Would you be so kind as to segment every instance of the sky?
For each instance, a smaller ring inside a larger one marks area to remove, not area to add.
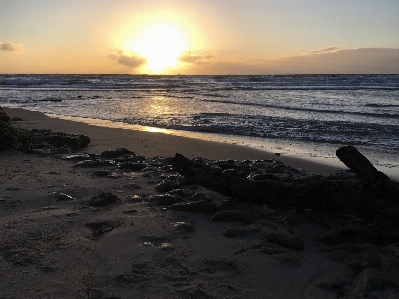
[[[172,1],[132,0],[0,0],[0,73],[91,74],[294,74],[378,73],[399,74],[399,0],[176,0]]]

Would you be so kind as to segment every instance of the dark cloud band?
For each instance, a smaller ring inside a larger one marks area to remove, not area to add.
[[[21,50],[23,48],[22,45],[9,42],[0,42],[0,50],[5,51],[15,52]]]

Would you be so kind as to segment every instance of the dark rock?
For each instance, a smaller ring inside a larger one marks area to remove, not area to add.
[[[144,173],[142,173],[142,177],[150,178],[153,179],[155,178],[159,178],[160,174],[160,171],[156,170],[154,171],[153,169],[147,168],[146,168]],[[152,181],[151,184],[155,184],[159,182]],[[166,190],[164,191],[168,191],[170,190]],[[159,189],[158,191],[160,191]],[[161,192],[163,192],[162,190]]]
[[[293,226],[301,224],[306,224],[312,222],[314,222],[326,228],[330,229],[335,226],[333,219],[331,219],[331,214],[323,213],[317,210],[299,210],[294,213],[290,213],[285,219],[289,224]]]
[[[82,135],[71,135],[59,133],[56,134],[58,135],[51,135],[46,138],[46,141],[51,145],[56,147],[65,146],[66,146],[73,150],[78,150],[82,147],[86,147],[90,142],[90,140],[88,136]]]
[[[138,211],[134,209],[127,209],[123,211],[123,214],[134,214],[138,213]]]
[[[331,245],[335,245],[339,244],[348,243],[354,242],[356,239],[356,231],[355,229],[343,228],[336,228],[338,229],[334,229],[327,231],[321,235],[318,239],[319,242]]]
[[[125,169],[133,171],[140,171],[147,167],[147,165],[142,163],[138,163],[124,162],[126,163],[121,163],[119,166],[120,169]]]
[[[326,244],[335,245],[347,243],[349,244],[353,243],[364,244],[376,244],[385,245],[393,243],[399,241],[399,236],[397,231],[382,230],[381,228],[375,225],[368,225],[364,227],[352,227],[338,228],[327,231],[321,235],[318,239],[318,241]]]
[[[125,148],[118,148],[117,151],[119,151],[123,153],[125,155],[134,155],[134,152],[131,151]]]
[[[349,253],[342,250],[336,250],[332,251],[329,251],[324,253],[323,256],[325,258],[328,260],[333,261],[344,261],[352,257],[352,254]]]
[[[85,147],[91,142],[89,137],[86,135],[78,135],[80,138],[80,147]]]
[[[194,193],[194,194],[190,196],[185,198],[186,201],[202,201],[213,202],[213,198],[210,196],[206,194],[202,193]]]
[[[189,183],[189,181],[183,176],[177,175],[172,175],[170,176],[161,182],[157,184],[156,189],[158,191],[162,192],[166,192],[170,191],[174,189],[177,189]]]
[[[153,236],[144,236],[140,237],[136,240],[141,244],[139,245],[155,247],[160,249],[169,251],[170,250],[174,251],[175,250],[170,242],[171,240],[168,238]]]
[[[111,179],[120,179],[121,177],[121,176],[113,174],[109,174],[111,175],[106,176],[106,178]]]
[[[94,172],[93,175],[95,176],[102,177],[106,177],[111,175],[111,171],[107,170],[98,170]]]
[[[79,162],[72,167],[81,167],[94,168],[98,168],[102,167],[111,166],[113,165],[111,161],[108,161],[99,159],[96,159],[92,160],[86,160]]]
[[[140,185],[133,183],[131,184],[126,185],[126,187],[134,190],[138,190],[142,188]]]
[[[171,196],[178,197],[185,199],[191,197],[198,194],[189,189],[174,189],[166,193],[167,194]]]
[[[367,245],[349,244],[341,244],[337,246],[333,249],[340,250],[350,253],[359,253],[367,249],[373,245],[365,244]]]
[[[149,199],[154,202],[155,202],[154,205],[161,206],[169,206],[177,203],[184,202],[186,198],[190,198],[189,197],[194,195],[196,193],[188,189],[174,189],[164,194],[166,195],[161,195],[151,196]]]
[[[77,161],[81,161],[90,159],[91,157],[90,155],[86,153],[82,154],[76,153],[71,154],[65,155],[61,157],[64,160]]]
[[[354,256],[347,260],[347,265],[356,273],[360,272],[368,268],[376,268],[380,270],[391,277],[395,277],[395,278],[399,283],[399,257],[395,256],[395,252],[389,247],[371,246],[360,253]]]
[[[237,208],[238,206],[237,202],[231,199],[227,199],[218,205],[218,209],[221,211],[226,210],[233,210]]]
[[[193,224],[186,222],[176,222],[174,225],[175,229],[180,230],[186,231],[189,232],[194,232],[195,230],[195,226]]]
[[[240,269],[235,261],[226,258],[218,259],[209,259],[207,258],[201,261],[206,267],[200,269],[200,272],[211,274],[216,274],[220,273],[219,275],[223,276],[228,275],[234,275],[239,273]]]
[[[137,240],[140,243],[151,243],[157,246],[161,245],[163,243],[169,242],[173,241],[170,238],[161,236],[155,236],[151,234],[152,235],[147,235],[138,237]]]
[[[79,150],[80,148],[80,137],[76,136],[60,135],[52,135],[47,138],[47,142],[51,145],[56,147],[65,146],[66,146],[73,150]]]
[[[309,284],[306,288],[303,298],[306,299],[337,299],[341,297],[340,294],[342,289],[351,284],[351,279],[345,273],[339,272],[333,272],[321,276],[317,278],[311,282]]]
[[[390,276],[376,268],[368,268],[363,271],[355,278],[353,285],[353,290],[348,298],[353,299],[358,299],[369,298],[368,295],[369,293],[380,290],[390,288],[399,288],[399,277]]]
[[[206,204],[198,204],[198,202],[212,202],[212,198],[204,194],[200,193],[195,193],[194,191],[187,189],[174,189],[163,195],[151,196],[149,199],[156,203],[153,205],[164,206],[170,206],[175,204],[182,203],[188,204],[193,207],[196,206],[201,206],[201,208],[206,209]],[[215,207],[212,205],[212,209]]]
[[[225,210],[215,214],[212,219],[213,222],[226,222],[237,221],[241,221],[247,224],[251,224],[255,222],[254,218],[248,214],[242,211],[236,210]]]
[[[368,245],[346,244],[342,244],[332,248],[328,247],[321,248],[318,252],[324,253],[323,256],[328,259],[332,261],[339,261],[350,260],[353,258],[353,254],[359,253],[373,245],[366,244]]]
[[[50,130],[39,130],[31,130],[30,134],[33,140],[34,140],[33,145],[35,149],[42,148],[50,145],[50,146],[58,148],[64,146],[69,148],[73,150],[78,150],[83,147],[85,147],[90,143],[90,139],[88,136],[84,135],[67,134],[58,132],[59,133],[55,133]]]
[[[356,179],[356,174],[350,171],[346,170],[333,170],[326,178],[326,179],[331,180],[343,180]]]
[[[202,200],[203,201],[191,202],[183,202],[171,205],[170,209],[178,211],[189,211],[199,213],[213,213],[216,211],[217,207],[214,203],[212,203]]]
[[[273,230],[275,229],[265,229],[263,232],[263,237],[268,241],[270,241],[281,245],[287,247],[299,250],[302,250],[304,247],[304,243],[302,239],[287,232],[281,229]]]
[[[109,192],[107,193],[102,192],[99,195],[92,197],[90,202],[89,205],[93,207],[102,207],[113,204],[120,201],[121,199],[115,195]]]
[[[359,254],[351,258],[348,264],[350,268],[360,272],[361,271],[367,268],[381,268],[382,264],[382,258],[378,250],[374,247],[373,247],[363,251]]]
[[[118,150],[108,150],[103,152],[100,155],[100,157],[105,158],[117,158],[125,154],[122,151]]]
[[[126,197],[126,198],[132,202],[138,203],[143,201],[143,198],[141,196],[137,195],[130,195]]]
[[[290,213],[285,219],[289,224],[293,226],[302,224],[306,224],[310,222],[311,221],[306,213]]]
[[[122,225],[121,224],[120,222],[108,220],[109,221],[103,221],[90,223],[86,223],[85,226],[92,230],[93,234],[93,235],[98,236],[103,235],[103,234],[112,230]]]
[[[144,156],[137,155],[125,154],[118,158],[117,161],[124,162],[143,162],[147,160]]]
[[[236,169],[227,169],[223,171],[223,175],[227,178],[230,177],[234,177],[238,175],[238,170]]]
[[[172,169],[173,158],[171,157],[165,157],[155,156],[151,158],[146,160],[150,166],[155,167],[162,169],[163,171],[170,172],[174,169]]]
[[[179,203],[184,201],[185,200],[180,197],[166,194],[164,195],[160,195],[152,196],[148,199],[151,201],[152,201],[154,206],[170,206],[174,204]]]
[[[257,227],[249,226],[244,226],[240,227],[233,227],[226,229],[226,230],[223,234],[223,236],[230,237],[248,237],[253,235],[258,234],[261,232],[261,229]]]

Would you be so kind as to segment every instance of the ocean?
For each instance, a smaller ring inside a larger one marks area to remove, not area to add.
[[[55,117],[67,117],[86,122],[110,121],[114,124],[124,123],[140,129],[166,132],[210,140],[240,144],[289,155],[317,159],[324,163],[336,163],[335,150],[344,145],[353,145],[368,157],[377,168],[391,176],[399,179],[399,75],[341,75],[211,76],[113,75],[0,75],[0,107],[16,107],[43,112]]]

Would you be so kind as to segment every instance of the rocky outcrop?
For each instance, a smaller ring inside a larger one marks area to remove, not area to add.
[[[279,162],[272,160],[254,161],[250,160],[241,162],[235,161],[213,161],[200,158],[191,160],[177,153],[174,160],[174,169],[189,180],[206,188],[244,201],[284,208],[294,207],[298,209],[313,209],[330,212],[350,214],[360,213],[366,217],[373,217],[378,215],[398,224],[399,204],[399,184],[390,180],[387,176],[377,172],[378,180],[372,186],[363,184],[366,179],[357,179],[351,176],[330,176],[326,177],[308,174],[303,171],[286,166]],[[352,146],[338,151],[353,151]],[[360,170],[361,174],[356,173],[357,177],[362,178],[366,176]]]
[[[10,148],[14,148],[28,153],[49,154],[64,154],[68,152],[59,149],[64,148],[75,151],[85,147],[90,143],[90,138],[85,135],[67,134],[58,132],[56,133],[46,129],[40,130],[36,129],[30,130],[21,129],[15,122],[17,119],[8,116],[0,106],[0,150]]]
[[[68,134],[57,132],[59,133],[55,133],[50,130],[35,130],[30,131],[32,137],[33,143],[34,148],[37,149],[49,147],[57,148],[62,147],[66,147],[72,150],[76,151],[82,148],[87,146],[90,142],[90,138],[85,135]]]
[[[22,119],[9,117],[4,111],[2,107],[0,107],[0,150],[11,149],[13,148],[18,149],[31,149],[31,137],[29,131],[21,129],[15,122]]]

